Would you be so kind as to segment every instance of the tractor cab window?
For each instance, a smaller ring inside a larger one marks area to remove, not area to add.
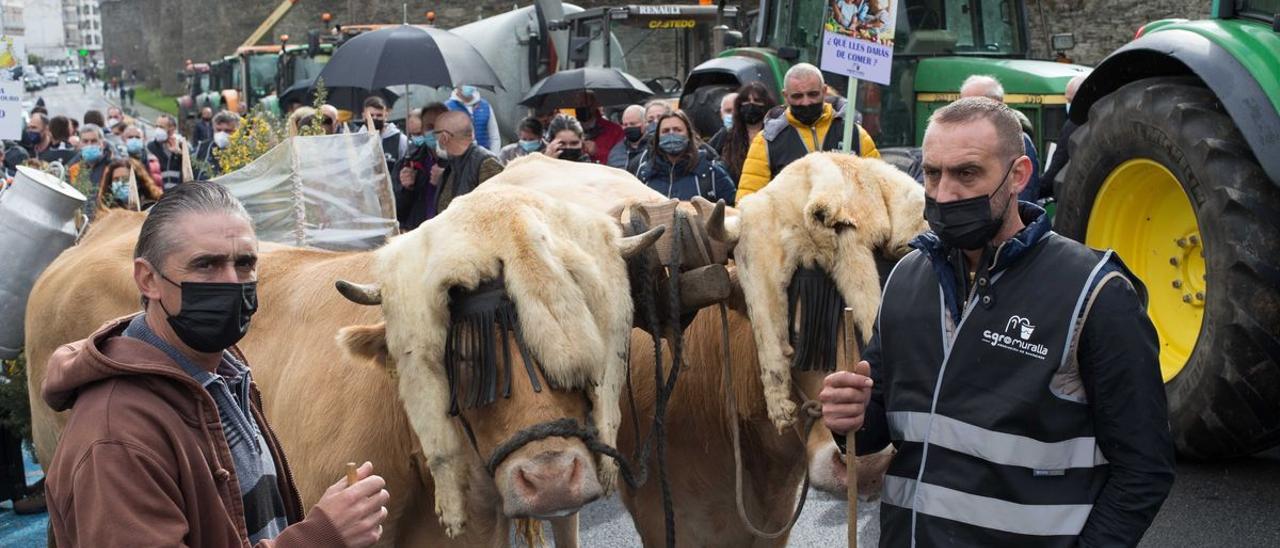
[[[318,54],[313,57],[295,57],[292,66],[293,82],[300,82],[317,77],[329,59],[331,55],[323,54]]]
[[[252,55],[248,57],[249,77],[248,88],[250,104],[256,104],[258,100],[270,94],[274,86],[277,67],[275,56],[271,55]]]
[[[1256,18],[1269,22],[1278,14],[1280,14],[1280,0],[1236,0],[1237,12],[1242,16]]]
[[[999,54],[1019,54],[1025,51],[1020,25],[1021,17],[1017,3],[1012,0],[970,0],[966,2],[939,0],[902,0],[896,9],[895,55],[941,55],[965,52]]]
[[[196,79],[195,88],[195,93],[202,93],[210,90],[210,72],[199,73]]]

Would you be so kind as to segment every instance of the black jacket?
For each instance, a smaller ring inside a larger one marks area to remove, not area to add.
[[[1072,121],[1068,119],[1065,123],[1056,142],[1056,147],[1045,172],[1041,178],[1039,198],[1045,198],[1054,196],[1055,186],[1055,180],[1058,175],[1065,167],[1069,160],[1069,147],[1070,137],[1078,126]]]
[[[441,176],[440,186],[436,189],[435,204],[435,214],[443,213],[454,199],[475,190],[484,181],[502,171],[503,166],[499,158],[487,149],[474,143],[460,156],[447,158],[447,166]]]
[[[165,191],[182,182],[182,154],[178,152],[170,153],[165,143],[152,140],[146,144],[145,148],[149,154],[158,160],[161,173],[161,183]]]
[[[214,132],[211,122],[200,119],[194,125],[191,142],[200,143],[211,140]]]
[[[1136,546],[1171,489],[1175,471],[1174,450],[1167,417],[1164,389],[1159,373],[1157,336],[1144,308],[1141,285],[1130,283],[1125,276],[1099,276],[1095,297],[1079,321],[1079,337],[1074,347],[1082,398],[1089,407],[1087,425],[1105,459],[1101,474],[1095,474],[1091,492],[1093,506],[1076,537],[1064,541],[1085,546]],[[890,432],[890,413],[902,414],[888,402],[903,402],[903,395],[891,392],[912,377],[886,369],[887,353],[910,352],[902,346],[883,347],[880,318],[863,358],[870,363],[874,386],[862,429],[856,435],[858,454],[876,452],[892,442],[901,448],[905,443]],[[953,326],[959,323],[960,335],[965,336],[962,314],[970,297],[981,293],[955,268],[962,259],[941,244],[933,233],[925,233],[912,244],[929,259]],[[1038,255],[1034,252],[1050,239],[1048,219],[1038,207],[1024,203],[1020,211],[1029,226],[997,251],[989,287],[998,288],[997,273],[1016,272],[1019,259]],[[926,453],[931,463],[925,472],[925,483],[961,483],[991,468],[986,462],[942,446]],[[1034,474],[1023,468],[1025,478],[1012,467],[1011,481],[1042,485],[1038,493],[1012,492],[1006,498],[1029,497],[1068,498],[1080,491],[1064,490],[1058,480],[1071,482],[1076,468]],[[974,368],[964,373],[973,385],[957,384],[954,375],[922,379],[930,387],[937,381],[938,394],[991,386],[984,376],[998,373]],[[1011,405],[1036,395],[1020,392],[1012,398],[1000,392]],[[1064,537],[1024,537],[1025,543],[1044,543]],[[931,516],[921,512],[919,523],[912,521],[912,527],[925,527]],[[996,293],[996,302],[1018,299],[1019,295]],[[935,399],[934,407],[964,408],[964,404],[942,403]],[[946,521],[936,526],[958,532],[956,522]],[[913,529],[926,538],[937,531]],[[886,292],[885,307],[893,306],[892,297]],[[1008,391],[1010,383],[999,381],[1000,388]],[[893,518],[882,512],[882,522]],[[895,528],[901,530],[904,526],[900,518]],[[1116,271],[1123,273],[1123,266],[1115,264]]]
[[[404,156],[395,165],[391,174],[396,203],[398,221],[402,231],[412,230],[436,214],[435,205],[436,188],[430,184],[430,172],[436,161],[434,154],[425,146],[410,145]],[[413,188],[407,189],[400,183],[400,173],[406,166],[415,170],[415,179]]]

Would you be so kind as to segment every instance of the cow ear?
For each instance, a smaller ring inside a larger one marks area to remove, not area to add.
[[[388,358],[389,354],[386,339],[386,325],[384,321],[373,325],[365,325],[349,326],[339,329],[336,339],[339,345],[348,355],[356,359],[363,359],[372,360],[384,367],[388,367]]]

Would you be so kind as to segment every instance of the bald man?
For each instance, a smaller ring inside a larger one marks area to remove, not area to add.
[[[470,192],[488,179],[502,171],[503,165],[497,156],[482,146],[477,146],[470,115],[461,111],[449,111],[439,115],[435,120],[436,154],[446,165],[443,171],[433,175],[431,182],[437,186],[435,211],[439,214],[444,212],[453,199]]]
[[[645,122],[645,109],[642,105],[634,104],[627,107],[624,111],[621,118],[621,126],[624,132],[624,139],[616,144],[610,152],[608,158],[608,165],[620,169],[626,169],[631,162],[642,150],[641,141],[644,134]]]
[[[1040,193],[1041,198],[1053,197],[1057,178],[1069,161],[1069,142],[1072,134],[1078,126],[1068,117],[1065,121],[1057,139],[1048,167],[1042,177]],[[1067,112],[1069,113],[1074,96],[1087,75],[1083,74],[1074,77],[1067,83],[1064,94],[1067,102]]]
[[[1020,201],[1035,202],[1040,198],[1041,192],[1040,160],[1033,140],[1034,128],[1029,119],[1021,112],[1015,109],[1010,110],[1017,117],[1022,128],[1025,154],[1031,161],[1032,165],[1031,178],[1018,197]],[[1004,88],[995,77],[987,75],[972,75],[963,82],[960,91],[961,98],[978,97],[986,98],[999,103],[1004,103]]]

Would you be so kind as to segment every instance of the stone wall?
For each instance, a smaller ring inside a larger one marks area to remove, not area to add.
[[[149,86],[162,86],[167,93],[178,93],[179,83],[175,76],[187,59],[199,61],[214,59],[232,53],[276,7],[277,2],[262,0],[101,0],[104,52],[104,60],[128,70],[136,68]],[[1206,0],[1025,0],[1032,58],[1053,58],[1048,39],[1053,33],[1074,32],[1077,46],[1066,53],[1079,64],[1095,64],[1108,53],[1131,39],[1138,26],[1161,17],[1205,17],[1210,6]],[[424,22],[427,10],[435,10],[438,24],[446,29],[510,10],[515,3],[527,4],[529,0],[480,0],[437,2],[394,0],[301,0],[260,42],[273,44],[280,34],[290,34],[294,43],[304,43],[307,30],[321,27],[321,13],[332,13],[335,22],[358,23],[392,23],[402,21],[406,2],[409,23]],[[676,75],[680,67],[673,67],[674,33],[658,32],[642,41],[645,31],[625,30],[616,33],[626,50],[639,44],[631,53],[629,70],[641,79]],[[663,0],[577,0],[572,3],[587,8],[604,5],[663,3]],[[746,10],[759,5],[753,0],[737,1]]]
[[[1136,31],[1144,24],[1153,20],[1174,17],[1193,19],[1207,18],[1211,3],[1206,0],[1026,0],[1025,7],[1032,58],[1052,59],[1055,53],[1050,48],[1050,35],[1057,33],[1074,33],[1076,47],[1066,53],[1076,64],[1095,65],[1113,51],[1132,39]]]

